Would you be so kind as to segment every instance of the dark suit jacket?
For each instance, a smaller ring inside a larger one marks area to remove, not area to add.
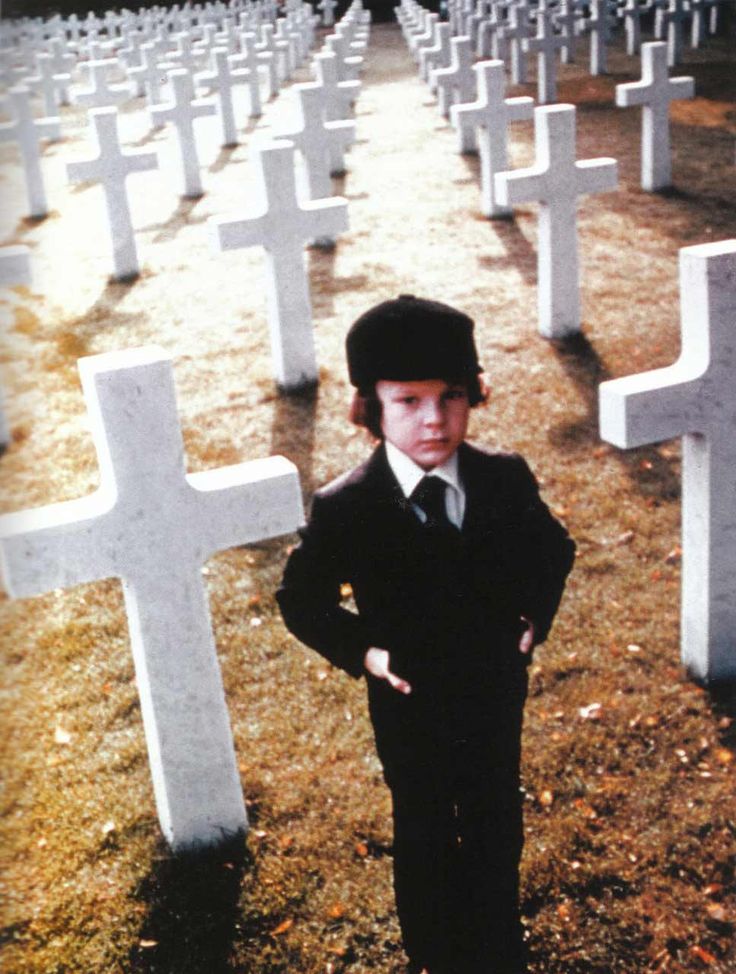
[[[524,460],[516,454],[492,454],[463,443],[458,452],[460,475],[467,495],[463,530],[439,535],[423,526],[402,493],[381,445],[366,462],[320,490],[314,498],[310,521],[289,559],[277,597],[287,626],[299,639],[354,676],[364,674],[363,657],[370,645],[390,650],[393,670],[411,682],[413,693],[406,698],[380,680],[369,677],[369,699],[379,753],[386,768],[413,762],[423,755],[433,761],[448,741],[486,733],[520,712],[526,692],[526,661],[518,649],[524,616],[535,621],[537,644],[547,638],[574,555],[574,544],[540,498],[536,481]],[[340,588],[350,583],[358,613],[342,606]]]

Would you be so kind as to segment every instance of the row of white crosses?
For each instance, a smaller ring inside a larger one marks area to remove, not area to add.
[[[572,105],[544,106],[534,110],[536,163],[527,170],[507,172],[507,122],[532,118],[533,104],[531,98],[504,98],[504,64],[498,60],[473,64],[469,37],[456,37],[451,39],[451,67],[428,69],[437,88],[440,101],[458,133],[458,147],[461,152],[480,150],[481,212],[490,218],[509,217],[512,205],[531,201],[540,203],[538,227],[538,308],[540,333],[549,338],[563,338],[581,330],[576,212],[578,195],[616,188],[618,168],[614,159],[575,161],[575,110]],[[668,79],[665,45],[654,41],[643,48],[644,77],[642,82],[617,86],[617,104],[643,105],[642,150],[642,185],[649,190],[659,190],[670,183],[669,102],[674,97],[693,97],[693,79]],[[409,2],[397,11],[409,45],[420,64],[429,63],[421,58],[438,23],[417,4]]]
[[[175,399],[171,360],[159,349],[149,347],[80,359],[79,367],[100,468],[100,488],[89,497],[0,517],[0,544],[5,585],[14,597],[26,597],[108,577],[119,577],[122,582],[157,809],[163,834],[174,849],[216,844],[246,830],[247,820],[201,572],[202,563],[216,551],[294,531],[304,521],[297,470],[280,456],[188,476]],[[296,194],[293,144],[275,142],[260,151],[262,214],[239,221],[216,221],[214,228],[221,248],[264,245],[274,268],[272,281],[279,325],[309,319],[310,329],[275,342],[274,356],[283,355],[282,372],[303,375],[314,368],[309,353],[298,362],[289,358],[312,344],[308,291],[299,291],[304,276],[303,243],[315,236],[334,235],[346,226],[346,202],[335,199],[301,203]],[[113,135],[103,134],[101,143],[119,151],[108,167],[124,174],[136,155],[123,156]],[[102,109],[93,117],[105,120],[100,132],[113,133],[115,109]],[[300,295],[301,306],[288,304],[293,295]]]

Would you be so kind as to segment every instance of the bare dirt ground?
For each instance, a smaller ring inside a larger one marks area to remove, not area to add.
[[[212,254],[206,220],[247,208],[253,141],[287,112],[284,92],[236,149],[219,150],[213,125],[200,123],[204,197],[180,200],[172,135],[151,130],[139,100],[122,110],[124,143],[158,150],[162,169],[129,179],[142,273],[133,284],[112,283],[99,188],[65,186],[63,162],[89,153],[85,121],[75,109],[64,109],[65,140],[44,151],[52,213],[43,222],[26,221],[14,147],[0,145],[0,240],[32,247],[35,284],[3,294],[0,370],[14,440],[0,461],[4,511],[76,498],[96,488],[98,473],[76,370],[76,358],[154,342],[172,354],[189,471],[282,452],[298,464],[305,494],[364,456],[370,444],[344,420],[349,393],[341,348],[345,329],[365,307],[402,291],[440,298],[473,314],[493,397],[474,418],[473,439],[524,452],[579,545],[579,558],[554,634],[534,663],[525,739],[527,810],[524,899],[534,974],[734,971],[734,702],[710,696],[687,680],[679,666],[679,443],[621,453],[597,437],[597,385],[602,379],[669,364],[679,353],[677,249],[736,236],[734,44],[723,36],[686,55],[675,73],[695,76],[697,98],[671,107],[674,189],[654,196],[638,189],[640,111],[613,108],[614,84],[639,78],[639,64],[614,43],[607,76],[592,78],[586,72],[587,43],[560,73],[559,100],[578,105],[578,158],[609,156],[619,159],[619,190],[581,199],[579,213],[584,335],[569,343],[546,343],[536,332],[536,207],[521,207],[512,222],[480,217],[477,160],[456,154],[454,133],[439,115],[395,25],[373,27],[357,114],[359,140],[336,187],[350,202],[350,228],[333,251],[308,251],[321,382],[314,397],[279,398],[271,378],[260,250]],[[3,716],[4,969],[15,972],[230,971],[304,974],[403,970],[391,892],[388,802],[372,747],[361,685],[334,673],[285,633],[272,600],[289,539],[225,552],[208,563],[213,621],[251,821],[247,850],[185,863],[171,858],[159,839],[119,585],[109,580],[23,602],[0,602],[4,660]],[[532,123],[513,126],[511,164],[528,166],[534,158]],[[508,94],[536,93],[531,84]]]

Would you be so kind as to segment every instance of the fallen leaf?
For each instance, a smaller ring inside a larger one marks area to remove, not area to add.
[[[103,835],[107,835],[114,831],[116,827],[114,821],[110,820],[103,824],[101,831],[102,831]]]
[[[72,739],[72,734],[59,726],[57,726],[54,735],[54,739],[57,744],[66,745],[70,743]]]
[[[712,896],[720,894],[724,890],[723,884],[719,883],[712,883],[703,888],[703,894],[706,896]]]
[[[715,760],[720,764],[726,766],[732,764],[734,757],[733,752],[727,748],[719,747],[714,754]]]
[[[364,842],[360,841],[355,844],[354,848],[357,855],[363,858],[367,856],[369,851],[367,846]]]
[[[143,939],[139,941],[139,946],[142,948],[152,948],[157,946],[158,942],[154,940]]]
[[[616,541],[614,542],[616,546],[622,546],[630,544],[633,540],[635,536],[634,530],[628,530],[617,537]]]
[[[330,917],[334,919],[338,919],[342,917],[345,913],[345,906],[340,903],[336,903],[329,909],[328,913]]]
[[[342,599],[350,599],[353,595],[353,591],[352,587],[350,583],[343,583],[340,587],[340,595]]]
[[[254,617],[250,619],[250,626],[254,628],[260,627],[262,624],[262,619],[258,617]]]
[[[681,561],[682,553],[682,548],[678,545],[674,546],[667,554],[664,559],[665,563],[670,565],[679,563]]]
[[[293,845],[294,841],[293,836],[282,836],[279,841],[279,845],[282,850],[287,850]]]
[[[549,807],[553,804],[554,798],[553,791],[546,789],[541,792],[539,796],[539,800],[540,804],[544,807]]]
[[[286,919],[275,928],[271,933],[272,935],[277,936],[282,934],[289,930],[293,925],[293,919]]]
[[[565,903],[560,903],[557,908],[557,915],[565,922],[569,922],[571,919],[571,912],[569,904]]]
[[[642,652],[642,648],[639,644],[629,643],[626,648],[629,653],[637,654]]]
[[[697,945],[693,945],[690,949],[693,955],[705,964],[709,965],[716,963],[717,959],[714,955]]]

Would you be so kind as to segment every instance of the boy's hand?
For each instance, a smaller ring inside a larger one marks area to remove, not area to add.
[[[365,669],[371,674],[379,679],[384,679],[396,690],[404,694],[411,694],[411,685],[405,680],[393,673],[390,668],[390,656],[389,651],[375,647],[371,647],[366,652],[364,659]]]
[[[519,643],[519,651],[525,655],[530,653],[534,644],[535,627],[533,622],[522,615],[521,619],[526,624],[527,628],[522,634]]]

